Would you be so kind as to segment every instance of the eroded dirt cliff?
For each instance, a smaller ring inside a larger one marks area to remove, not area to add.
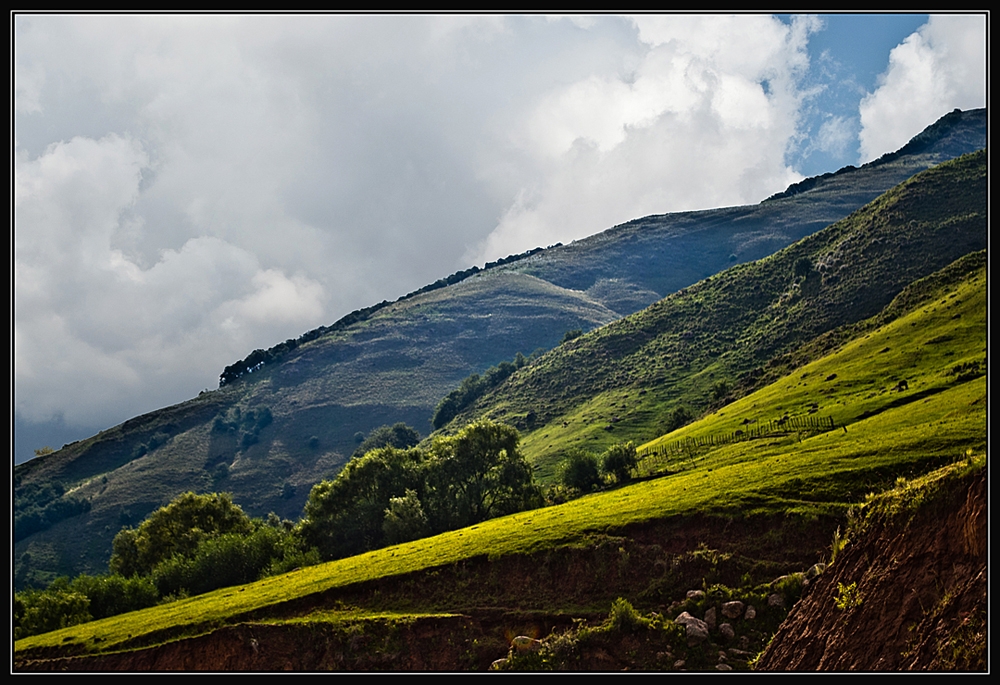
[[[874,515],[859,538],[849,542],[830,567],[795,606],[756,665],[759,671],[984,671],[987,667],[987,528],[988,516],[985,468],[976,475],[944,483],[928,502],[909,512]]]

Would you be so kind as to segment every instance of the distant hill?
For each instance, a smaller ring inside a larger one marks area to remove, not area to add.
[[[592,237],[481,270],[365,310],[287,344],[234,363],[220,389],[140,417],[15,467],[15,562],[17,583],[44,582],[57,575],[103,570],[114,534],[184,491],[229,491],[249,513],[297,517],[312,484],[337,472],[363,436],[379,425],[404,421],[425,433],[436,403],[468,375],[537,348],[553,349],[570,329],[594,330],[687,287],[686,293],[644,315],[654,319],[677,305],[696,317],[666,337],[665,318],[647,333],[635,328],[638,318],[570,343],[510,380],[509,405],[498,409],[497,394],[479,408],[523,424],[531,411],[542,426],[583,425],[572,411],[593,411],[594,388],[606,403],[617,389],[639,387],[635,373],[656,370],[645,388],[647,421],[621,422],[602,405],[594,418],[605,423],[566,440],[647,435],[657,419],[649,418],[675,404],[675,392],[709,393],[717,381],[752,382],[756,367],[806,338],[848,320],[837,309],[845,297],[857,297],[857,317],[878,309],[881,296],[868,294],[872,279],[885,277],[897,289],[943,259],[948,250],[975,250],[973,239],[940,240],[919,218],[899,234],[909,246],[895,276],[887,263],[858,275],[849,267],[865,249],[892,255],[898,241],[873,224],[870,239],[837,242],[833,235],[779,257],[780,268],[760,281],[761,292],[747,292],[720,311],[713,309],[715,288],[758,266],[746,266],[692,288],[693,284],[728,267],[760,259],[840,219],[921,170],[985,146],[985,110],[949,113],[899,152],[857,169],[847,168],[753,206],[645,217]],[[571,365],[591,352],[616,355],[620,367]],[[964,231],[979,218],[948,213],[948,230]],[[541,457],[549,437],[535,429],[524,444]],[[672,344],[688,367],[655,365],[650,356],[674,354]],[[797,284],[791,276],[801,252],[814,268]],[[749,321],[746,308],[763,300],[779,308]],[[537,391],[536,380],[560,387],[556,393]],[[929,217],[953,208],[920,207]],[[752,338],[735,324],[751,324]],[[891,210],[880,220],[894,226]],[[630,407],[614,407],[618,415],[632,411]],[[734,341],[747,348],[728,351]]]

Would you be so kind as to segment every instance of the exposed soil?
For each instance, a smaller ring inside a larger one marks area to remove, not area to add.
[[[985,471],[973,479],[951,486],[953,490],[921,509],[911,522],[882,522],[871,527],[861,539],[851,542],[794,608],[758,662],[757,670],[786,671],[986,671],[987,619],[987,504]]]

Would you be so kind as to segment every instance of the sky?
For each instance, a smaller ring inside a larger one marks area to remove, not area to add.
[[[222,368],[238,359],[385,299],[391,300],[460,269],[539,246],[567,243],[644,215],[756,203],[805,177],[863,163],[898,148],[948,111],[986,106],[987,19],[979,15],[589,15],[12,14],[13,424],[15,462],[139,415],[216,388]]]

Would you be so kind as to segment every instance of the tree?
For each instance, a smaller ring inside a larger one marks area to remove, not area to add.
[[[602,455],[601,465],[604,472],[614,476],[615,480],[620,483],[624,483],[631,479],[632,473],[637,467],[638,461],[636,449],[633,443],[630,441],[613,445]]]
[[[32,635],[39,634],[90,621],[89,602],[87,597],[79,593],[60,588],[61,589],[29,590],[15,595],[13,611],[15,640]]]
[[[167,505],[155,511],[136,529],[124,528],[113,539],[113,553],[109,563],[110,571],[128,577],[135,575],[148,575],[157,564],[175,555],[190,556],[202,540],[228,533],[249,534],[252,529],[251,519],[232,500],[228,493],[217,493],[197,495],[190,491],[177,497]]]
[[[561,464],[560,480],[565,486],[588,492],[601,483],[598,461],[594,455],[579,449],[572,449]]]
[[[794,275],[796,279],[802,279],[807,278],[813,271],[813,264],[809,257],[803,256],[796,260],[793,267]]]
[[[439,518],[441,526],[446,529],[471,525],[487,519],[538,506],[542,500],[541,491],[533,480],[532,468],[519,451],[519,434],[515,428],[488,420],[481,420],[469,425],[455,436],[435,440],[431,448],[431,480],[434,485],[434,512]]]
[[[368,437],[362,440],[352,456],[359,457],[370,451],[386,446],[402,449],[413,447],[420,442],[421,437],[418,431],[402,422],[398,422],[392,426],[384,425],[373,430]]]
[[[678,406],[670,414],[666,423],[664,432],[669,433],[691,422],[694,417],[692,413],[684,406]]]
[[[407,489],[404,496],[391,498],[389,507],[385,511],[385,516],[383,522],[383,531],[386,544],[391,545],[413,540],[428,536],[431,531],[427,516],[415,491],[411,489]]]
[[[383,523],[385,512],[391,505],[392,498],[405,496],[408,489],[420,494],[424,486],[424,453],[417,449],[401,449],[389,446],[373,450],[351,460],[334,480],[322,482],[313,487],[305,506],[303,518],[297,530],[307,545],[316,547],[324,559],[340,558],[382,546],[384,538]]]

